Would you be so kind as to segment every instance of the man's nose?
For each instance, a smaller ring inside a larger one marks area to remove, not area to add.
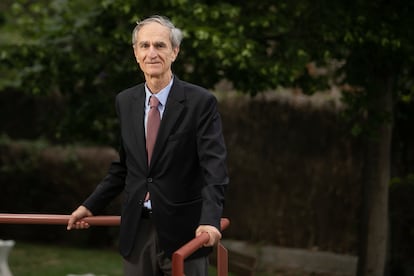
[[[152,57],[156,57],[157,55],[157,51],[155,47],[153,46],[151,46],[149,50],[149,56]]]

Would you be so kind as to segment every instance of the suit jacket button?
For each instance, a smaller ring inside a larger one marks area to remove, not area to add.
[[[150,183],[154,182],[153,181],[153,179],[151,178],[147,178],[147,182]]]

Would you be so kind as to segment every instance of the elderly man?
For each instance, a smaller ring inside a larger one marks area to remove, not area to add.
[[[221,119],[217,109],[217,100],[210,92],[203,88],[181,80],[173,74],[171,66],[179,53],[182,34],[167,18],[160,16],[152,16],[138,23],[133,31],[132,38],[133,48],[136,60],[145,77],[145,82],[124,90],[116,96],[116,109],[120,124],[120,139],[119,160],[112,163],[106,176],[88,198],[72,214],[68,222],[67,230],[88,228],[89,226],[82,218],[99,213],[115,197],[123,191],[123,200],[120,231],[120,252],[124,259],[124,271],[126,276],[152,276],[171,275],[171,261],[172,253],[184,244],[203,232],[207,232],[210,237],[208,242],[185,261],[184,269],[187,276],[208,276],[208,254],[221,237],[220,226],[226,187],[229,181],[226,166],[226,148],[222,133]]]

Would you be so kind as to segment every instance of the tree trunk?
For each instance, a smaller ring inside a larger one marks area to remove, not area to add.
[[[366,181],[363,193],[363,206],[362,227],[360,233],[360,249],[357,276],[381,276],[385,275],[387,251],[388,231],[388,197],[390,177],[391,144],[392,134],[392,117],[391,120],[383,123],[379,129],[377,137],[369,141],[367,148],[366,164],[365,168],[366,172]],[[391,80],[388,79],[386,84],[382,88],[382,93],[378,93],[378,96],[373,99],[375,102],[374,112],[382,112],[386,111],[392,114],[393,108],[392,89]]]

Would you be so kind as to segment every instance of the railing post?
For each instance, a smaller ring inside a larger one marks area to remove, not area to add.
[[[177,254],[175,254],[172,259],[172,276],[184,276],[184,259],[183,255]]]
[[[217,272],[218,276],[227,276],[228,274],[228,252],[226,248],[220,243],[217,246]]]
[[[16,243],[12,240],[0,240],[0,276],[12,276],[12,274],[9,268],[8,263],[8,256],[10,251],[14,245]]]

